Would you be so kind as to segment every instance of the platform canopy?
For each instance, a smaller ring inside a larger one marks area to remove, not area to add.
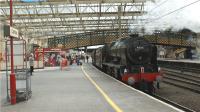
[[[82,33],[95,31],[102,30],[118,30],[119,32],[123,29],[127,29],[133,25],[138,25],[139,22],[144,20],[140,17],[146,13],[144,9],[144,5],[147,0],[13,0],[13,19],[14,27],[20,30],[23,35],[34,38],[48,36],[60,36],[78,33]],[[0,0],[0,20],[9,24],[9,19],[10,13],[9,0]]]

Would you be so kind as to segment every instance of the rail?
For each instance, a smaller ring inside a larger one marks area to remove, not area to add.
[[[182,71],[174,69],[165,68],[163,69],[165,76],[164,74],[164,78],[163,82],[182,88],[189,90],[193,92],[198,93],[200,94],[200,77],[197,75],[192,74],[184,73]]]

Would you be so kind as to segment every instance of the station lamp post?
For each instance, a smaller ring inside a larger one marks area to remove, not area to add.
[[[16,79],[14,71],[14,64],[13,49],[13,38],[14,37],[10,36],[10,41],[11,55],[11,67],[10,82],[10,92],[11,100],[10,100],[12,105],[16,104]],[[13,24],[12,17],[13,11],[12,4],[12,0],[10,0],[10,26],[11,28]]]

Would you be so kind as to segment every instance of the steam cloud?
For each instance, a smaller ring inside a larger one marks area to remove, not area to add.
[[[144,27],[146,32],[148,33],[152,33],[155,30],[164,30],[170,28],[171,28],[176,31],[184,28],[188,28],[195,32],[200,32],[200,12],[199,14],[200,6],[200,2],[198,2],[194,4],[184,8],[171,14],[166,16],[159,19],[154,19],[160,17],[183,6],[184,6],[193,2],[197,0],[156,0],[155,3],[150,2],[146,3],[146,9],[148,13],[142,18],[146,18],[147,20],[147,24],[143,24],[143,28]],[[163,5],[160,5],[161,4]]]

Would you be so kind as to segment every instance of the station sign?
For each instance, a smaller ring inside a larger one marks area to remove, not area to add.
[[[14,37],[19,38],[19,31],[13,27],[7,26],[9,25],[4,25],[4,37],[9,37],[10,36]]]
[[[19,33],[18,30],[12,27],[10,27],[10,36],[15,37],[19,37]]]

